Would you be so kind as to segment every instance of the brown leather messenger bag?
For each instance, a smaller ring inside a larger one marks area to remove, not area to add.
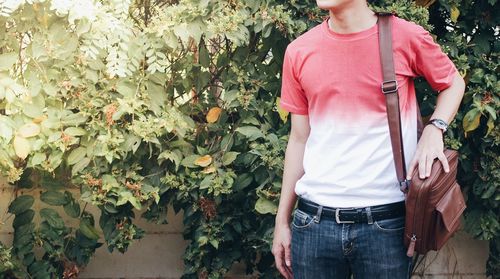
[[[445,173],[441,163],[436,159],[433,164],[430,177],[423,180],[419,178],[418,169],[415,170],[410,181],[406,180],[406,168],[401,130],[401,123],[397,81],[394,66],[392,44],[392,28],[391,13],[378,13],[380,55],[383,75],[382,91],[386,98],[387,115],[396,171],[401,190],[406,194],[406,215],[404,239],[404,243],[407,248],[407,255],[411,257],[415,254],[424,254],[430,250],[439,250],[450,237],[460,228],[460,217],[466,207],[463,195],[456,179],[459,152],[445,148],[444,153],[449,163],[450,172]],[[422,121],[417,101],[418,139],[423,129]]]

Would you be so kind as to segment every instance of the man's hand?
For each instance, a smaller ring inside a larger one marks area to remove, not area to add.
[[[424,179],[430,176],[433,162],[436,157],[441,161],[444,170],[447,174],[449,171],[449,166],[448,161],[444,153],[444,148],[442,131],[438,128],[433,125],[427,125],[424,129],[422,133],[421,137],[418,143],[416,151],[413,159],[410,164],[407,174],[407,179],[410,179],[418,163],[419,178]]]
[[[282,223],[277,222],[274,230],[274,234],[272,250],[272,254],[274,255],[276,266],[280,273],[287,279],[293,278],[291,263],[291,231],[289,225]]]

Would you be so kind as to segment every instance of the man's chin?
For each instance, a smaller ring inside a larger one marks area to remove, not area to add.
[[[351,1],[349,0],[316,0],[316,5],[317,3],[318,8],[323,9],[328,9],[328,10],[341,8],[343,6],[349,2]]]

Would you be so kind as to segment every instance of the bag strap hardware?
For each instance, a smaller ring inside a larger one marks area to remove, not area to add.
[[[389,80],[387,81],[383,81],[381,87],[383,93],[386,94],[390,93],[394,93],[398,91],[398,85],[397,80]]]
[[[408,193],[411,182],[411,180],[407,179],[406,179],[403,181],[398,182],[400,183],[400,189],[403,193],[407,194]]]

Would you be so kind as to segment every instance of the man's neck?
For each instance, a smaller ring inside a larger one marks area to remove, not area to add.
[[[366,4],[366,2],[352,1],[350,4],[337,9],[333,9],[329,10],[330,18],[328,24],[330,29],[335,32],[344,34],[347,33],[353,33],[361,31],[367,29],[376,24],[377,18],[375,14]]]

